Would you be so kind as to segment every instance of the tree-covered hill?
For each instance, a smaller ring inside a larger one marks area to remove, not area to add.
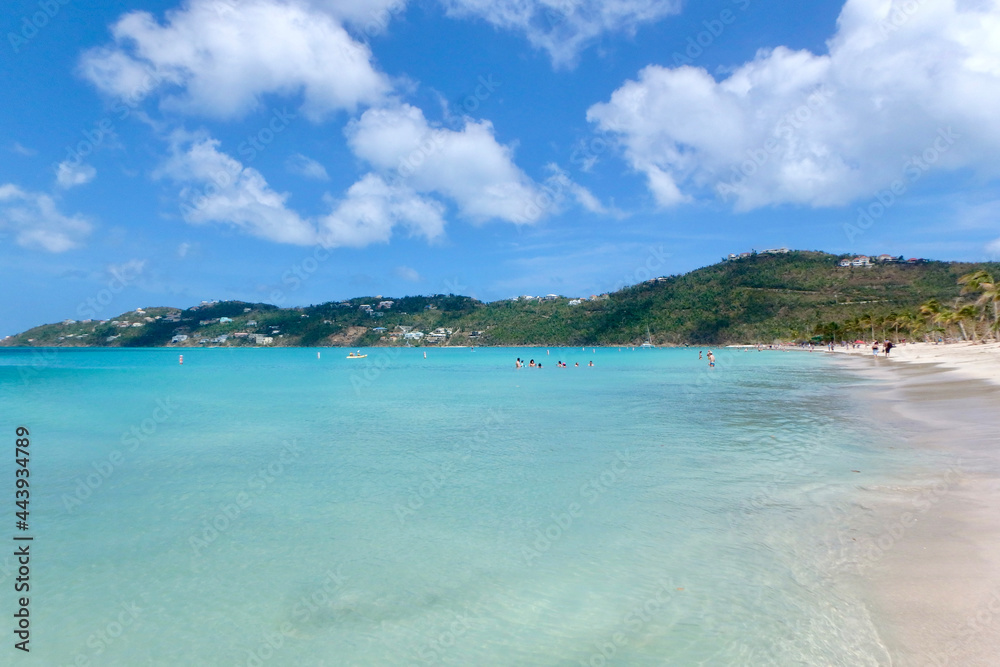
[[[410,296],[399,298],[372,296],[295,308],[230,301],[183,309],[160,307],[125,313],[109,321],[71,321],[41,326],[0,341],[5,346],[232,346],[255,345],[289,346],[456,345],[629,345],[644,342],[648,330],[654,344],[705,344],[765,342],[811,338],[818,330],[854,319],[914,311],[930,299],[949,305],[961,297],[958,277],[981,268],[998,275],[1000,265],[944,262],[877,263],[869,267],[840,267],[840,256],[819,252],[797,251],[784,254],[760,254],[723,262],[680,275],[664,277],[576,303],[567,297],[518,299],[484,303],[470,297],[451,295]]]

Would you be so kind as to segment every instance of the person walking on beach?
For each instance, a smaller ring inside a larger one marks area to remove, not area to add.
[[[878,355],[878,349],[879,345],[877,340],[873,342],[872,350],[873,354],[873,356],[877,357]]]
[[[893,346],[894,346],[892,342],[888,341],[885,342],[884,351],[884,355],[887,359],[888,358],[891,350]]]

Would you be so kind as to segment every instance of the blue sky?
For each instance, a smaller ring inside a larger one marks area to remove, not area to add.
[[[491,300],[527,293],[587,295],[713,263],[729,252],[780,246],[964,260],[1000,258],[1000,118],[1000,3],[996,0],[850,0],[846,3],[739,0],[599,2],[595,0],[206,0],[88,3],[77,0],[13,1],[5,6],[0,66],[5,91],[0,118],[0,336],[83,314],[89,300],[103,293],[102,318],[141,306],[190,306],[204,299],[239,299],[293,306],[358,296],[456,292]]]

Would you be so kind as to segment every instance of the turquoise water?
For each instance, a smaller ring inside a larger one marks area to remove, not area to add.
[[[0,431],[12,446],[16,425],[31,429],[32,664],[169,665],[552,665],[879,664],[886,659],[868,611],[837,563],[824,529],[858,484],[891,476],[899,462],[870,442],[895,438],[866,415],[864,382],[821,355],[717,350],[718,367],[710,370],[695,350],[480,349],[370,350],[367,360],[346,360],[346,350],[317,349],[186,349],[180,366],[177,350],[1,350],[0,355]],[[544,369],[513,369],[517,356],[544,360]],[[0,587],[13,586],[9,560],[0,564]],[[11,455],[0,461],[0,479],[13,480]]]

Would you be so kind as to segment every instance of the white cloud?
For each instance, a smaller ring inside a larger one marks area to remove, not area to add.
[[[318,180],[329,181],[329,176],[325,168],[319,162],[301,154],[296,154],[289,157],[286,161],[286,168],[290,171],[304,177]]]
[[[708,190],[732,200],[739,211],[784,203],[834,207],[862,198],[901,179],[907,186],[932,169],[970,168],[988,177],[998,175],[996,156],[1000,148],[1000,39],[1000,3],[995,0],[973,3],[945,0],[919,3],[883,0],[847,0],[826,56],[781,47],[763,51],[719,82],[701,68],[648,66],[612,94],[610,101],[592,106],[587,117],[602,130],[620,137],[625,156],[634,169],[646,176],[649,188],[660,205],[669,207]]]
[[[147,260],[143,259],[131,259],[127,261],[119,264],[110,264],[105,268],[109,277],[116,278],[122,283],[127,285],[137,279],[143,272],[147,264]]]
[[[986,250],[990,253],[995,257],[1000,256],[1000,238],[999,238],[986,245]]]
[[[181,185],[182,215],[191,225],[223,224],[268,241],[300,245],[349,246],[359,247],[376,242],[388,242],[396,225],[408,228],[412,234],[432,239],[440,235],[444,229],[443,206],[436,202],[422,198],[406,186],[390,185],[377,175],[369,173],[352,186],[341,200],[330,200],[331,213],[314,219],[305,218],[285,205],[289,195],[274,191],[260,172],[241,163],[219,149],[219,142],[202,133],[192,134],[178,132],[172,138],[171,155],[155,173],[156,178],[167,178]]]
[[[388,26],[393,18],[403,13],[406,6],[405,0],[310,0],[311,4],[330,13],[345,22],[350,24],[367,37],[372,37],[382,33]]]
[[[316,235],[314,226],[286,207],[287,194],[278,193],[271,189],[262,175],[255,169],[243,166],[240,162],[218,150],[219,142],[203,134],[189,134],[178,132],[172,137],[171,156],[155,173],[155,177],[166,177],[182,185],[180,196],[185,203],[182,207],[183,218],[191,224],[221,223],[231,225],[254,236],[275,242],[307,245],[315,242]]]
[[[681,0],[629,0],[614,2],[598,0],[442,0],[449,15],[462,18],[473,17],[480,18],[497,27],[522,32],[534,47],[547,51],[556,66],[572,66],[581,51],[607,33],[621,33],[632,34],[640,25],[657,21],[669,15],[679,13]]]
[[[476,222],[496,219],[517,223],[535,222],[541,214],[537,200],[542,194],[537,185],[513,163],[512,149],[497,142],[490,122],[467,120],[461,131],[430,127],[420,109],[406,104],[395,108],[370,109],[347,128],[348,142],[355,154],[371,163],[375,168],[419,192],[440,194],[454,201],[462,215]]]
[[[66,189],[85,184],[91,181],[96,175],[96,169],[92,166],[84,163],[67,161],[60,162],[56,171],[57,184],[62,188]]]
[[[349,110],[381,100],[392,88],[384,75],[373,68],[369,47],[354,40],[331,15],[292,1],[270,0],[246,0],[230,5],[219,0],[191,0],[180,9],[168,11],[163,25],[147,12],[136,11],[124,15],[111,27],[115,44],[86,51],[80,61],[83,75],[106,94],[135,101],[158,88],[167,89],[161,103],[167,109],[222,118],[237,117],[259,105],[261,96],[268,94],[303,95],[303,112],[314,121],[335,110]]]
[[[550,163],[546,168],[554,174],[546,180],[546,190],[553,198],[555,203],[560,204],[571,198],[585,209],[593,213],[605,214],[609,212],[599,200],[587,189],[571,180],[566,173],[554,163]]]
[[[443,233],[445,222],[443,217],[444,207],[439,202],[420,196],[409,187],[388,184],[380,175],[367,174],[349,188],[344,198],[336,202],[331,213],[320,220],[320,236],[324,245],[361,247],[378,242],[389,242],[394,226],[401,225],[410,230],[411,235],[422,236],[429,240],[439,237]]]
[[[13,233],[16,243],[23,247],[58,253],[78,247],[92,230],[91,224],[80,215],[68,216],[61,213],[52,197],[46,194],[26,191],[12,184],[0,185],[0,230]]]
[[[12,145],[11,148],[12,151],[19,154],[23,156],[29,157],[33,156],[37,154],[37,150],[27,147],[15,141]]]
[[[396,276],[410,282],[420,282],[422,278],[417,270],[407,266],[400,266],[395,269]]]

